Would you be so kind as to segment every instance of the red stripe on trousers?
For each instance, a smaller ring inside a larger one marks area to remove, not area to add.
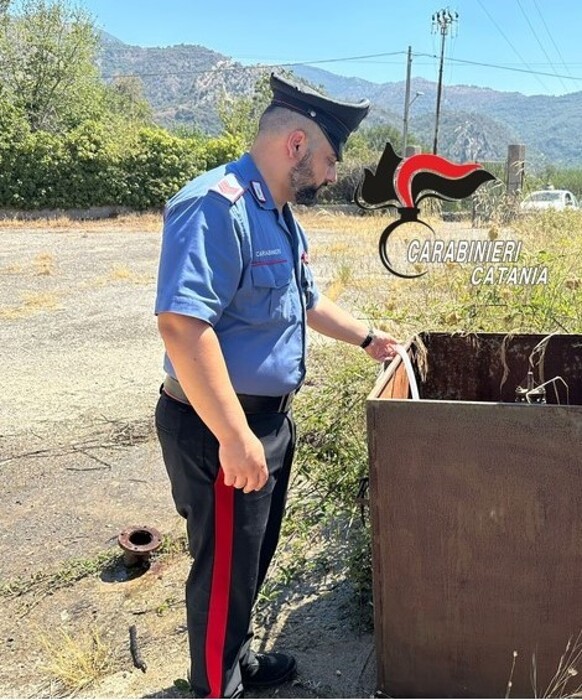
[[[215,504],[215,538],[214,557],[206,639],[206,662],[210,693],[209,697],[216,698],[222,697],[223,671],[223,663],[228,614],[231,577],[231,571],[233,540],[233,520],[234,486],[225,486],[223,472],[221,468],[214,486]]]

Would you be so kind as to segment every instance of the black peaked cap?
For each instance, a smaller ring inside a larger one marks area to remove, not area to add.
[[[370,106],[369,100],[364,99],[357,103],[342,102],[325,96],[312,89],[272,73],[270,79],[270,85],[273,92],[272,106],[284,107],[295,111],[313,120],[322,130],[336,154],[338,161],[342,159],[344,145],[352,132],[356,130],[368,113]]]

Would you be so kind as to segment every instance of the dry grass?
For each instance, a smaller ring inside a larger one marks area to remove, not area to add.
[[[54,255],[49,252],[37,254],[31,265],[29,264],[26,269],[25,266],[21,264],[14,264],[0,269],[0,274],[21,275],[27,273],[31,273],[38,276],[49,276],[54,275],[56,263]]]
[[[0,319],[9,320],[15,320],[28,317],[38,313],[55,310],[59,308],[59,298],[57,294],[48,292],[42,292],[34,293],[30,292],[23,295],[21,305],[15,307],[0,309]]]
[[[132,278],[135,274],[128,267],[124,265],[115,265],[112,269],[110,275],[111,279],[116,280],[128,280]]]
[[[102,639],[98,630],[94,629],[82,632],[73,636],[61,629],[53,636],[40,635],[40,641],[45,653],[46,659],[43,668],[58,685],[68,694],[74,693],[90,685],[100,678],[110,674],[113,670],[114,660],[112,651]]]
[[[310,210],[304,209],[297,213],[297,217],[307,231],[316,231],[325,230],[340,234],[355,234],[359,235],[374,232],[380,232],[398,217],[385,210],[379,211],[373,214],[349,214],[333,212],[322,209],[316,209]],[[430,216],[421,215],[421,218],[431,224],[439,224],[440,220]]]
[[[104,283],[120,281],[143,285],[147,285],[153,283],[155,280],[155,275],[152,273],[147,274],[143,273],[139,273],[125,265],[118,264],[113,266],[107,277],[104,281]]]
[[[117,283],[124,283],[147,286],[155,283],[155,275],[153,272],[145,273],[140,273],[123,264],[114,264],[111,268],[105,275],[100,276],[84,281],[80,286],[81,289],[94,289],[111,285]]]
[[[0,274],[17,275],[21,275],[24,271],[24,266],[20,265],[13,264],[0,269]]]
[[[34,266],[36,270],[36,274],[40,276],[51,276],[54,272],[55,264],[55,260],[53,254],[47,252],[37,255],[34,261]]]
[[[351,266],[344,262],[339,265],[334,278],[330,285],[325,289],[325,293],[331,300],[336,301],[341,295],[350,283],[353,276],[353,272]]]
[[[378,253],[378,243],[383,230],[395,219],[387,213],[363,216],[303,210],[298,217],[310,239],[310,258],[318,267],[317,281],[320,288],[328,296],[341,305],[350,309],[355,315],[366,319],[402,339],[417,331],[416,324],[408,324],[404,329],[401,322],[409,318],[405,310],[426,303],[424,288],[410,280],[401,280],[389,274],[381,264]]]
[[[111,218],[88,220],[78,220],[65,217],[24,220],[20,219],[6,219],[0,220],[0,234],[3,229],[8,230],[28,229],[35,230],[65,231],[69,230],[95,232],[114,229],[124,232],[135,233],[161,231],[162,225],[162,214],[155,212],[140,214],[129,214]]]

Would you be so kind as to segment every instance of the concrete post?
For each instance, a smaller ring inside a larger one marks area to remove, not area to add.
[[[507,195],[511,197],[517,195],[523,191],[525,166],[525,145],[508,145],[507,168]]]

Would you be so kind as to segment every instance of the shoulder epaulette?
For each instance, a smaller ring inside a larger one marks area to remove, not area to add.
[[[209,188],[209,191],[215,192],[222,196],[232,204],[234,204],[242,195],[245,191],[245,189],[238,181],[236,177],[233,173],[229,173],[216,183],[216,184]]]

